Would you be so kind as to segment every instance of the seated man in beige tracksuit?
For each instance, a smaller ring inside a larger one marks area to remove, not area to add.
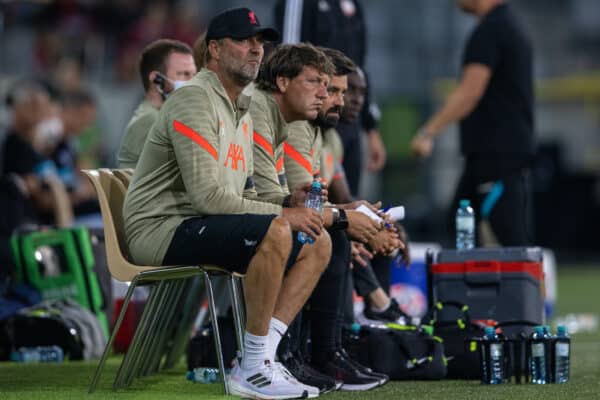
[[[125,200],[124,211],[126,236],[134,263],[153,265],[181,265],[214,264],[230,270],[245,273],[245,297],[247,316],[243,358],[236,363],[229,378],[231,394],[253,398],[278,399],[318,396],[318,389],[298,383],[281,364],[274,362],[270,346],[293,319],[312,291],[328,262],[331,252],[330,236],[322,229],[322,219],[318,212],[303,208],[286,208],[281,205],[257,200],[253,182],[252,121],[247,111],[249,100],[241,91],[256,78],[264,52],[263,41],[278,39],[277,31],[261,26],[256,15],[246,7],[224,11],[210,21],[206,37],[207,49],[206,66],[184,86],[173,93],[164,104],[144,146]],[[291,257],[292,237],[290,225],[303,230],[315,239],[315,244],[301,249],[297,257]],[[288,262],[295,278],[284,277],[284,270]]]

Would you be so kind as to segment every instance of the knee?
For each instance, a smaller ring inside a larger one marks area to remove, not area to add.
[[[290,225],[284,218],[276,217],[271,223],[262,243],[266,250],[280,255],[283,259],[287,260],[291,251],[292,233]]]
[[[332,253],[332,244],[330,234],[324,229],[321,234],[313,244],[314,248],[314,256],[319,260],[319,264],[322,268],[322,271],[324,271],[329,263]]]

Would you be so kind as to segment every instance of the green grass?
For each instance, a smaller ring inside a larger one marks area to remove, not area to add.
[[[170,371],[136,381],[129,389],[116,392],[111,391],[111,385],[121,358],[116,357],[109,360],[97,391],[93,395],[87,396],[87,387],[97,362],[67,362],[60,364],[37,364],[25,365],[13,363],[0,363],[0,400],[53,399],[116,399],[224,399],[221,386],[216,384],[207,385],[195,384],[185,381],[184,364]],[[360,393],[347,393],[337,392],[323,397],[329,399],[384,399],[453,400],[458,399],[479,400],[563,399],[567,400],[600,399],[600,332],[574,335],[572,350],[572,368],[571,381],[565,385],[512,385],[484,386],[475,381],[446,380],[437,382],[394,382],[373,391]],[[559,301],[556,314],[561,315],[572,312],[600,314],[600,268],[562,267],[559,271]]]

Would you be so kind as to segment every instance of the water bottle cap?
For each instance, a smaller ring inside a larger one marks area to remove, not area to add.
[[[317,180],[314,180],[311,187],[314,190],[321,190],[322,186],[321,187],[321,182]]]
[[[353,323],[351,326],[351,329],[352,333],[356,334],[360,332],[361,328],[361,325],[357,323]]]
[[[487,326],[484,331],[486,336],[494,336],[495,334],[495,328],[493,327]]]
[[[557,330],[557,335],[560,336],[567,336],[567,327],[563,325],[558,325]]]
[[[544,326],[535,326],[534,328],[534,332],[537,334],[542,335],[544,330],[543,327]]]
[[[465,208],[470,206],[470,200],[466,199],[461,199],[459,203],[459,204],[461,208]]]

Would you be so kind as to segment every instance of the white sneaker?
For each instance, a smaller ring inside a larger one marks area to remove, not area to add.
[[[287,372],[287,374],[282,370],[280,366],[276,365],[267,360],[260,366],[250,370],[245,370],[240,367],[240,363],[235,361],[228,379],[230,393],[243,398],[260,399],[287,399],[316,397],[318,394],[318,389],[307,386],[300,383]]]
[[[283,364],[279,362],[275,362],[275,366],[280,369],[281,373],[289,380],[295,383],[304,387],[308,395],[307,398],[313,398],[318,397],[320,392],[317,387],[307,385],[302,383],[295,378],[291,373]]]

